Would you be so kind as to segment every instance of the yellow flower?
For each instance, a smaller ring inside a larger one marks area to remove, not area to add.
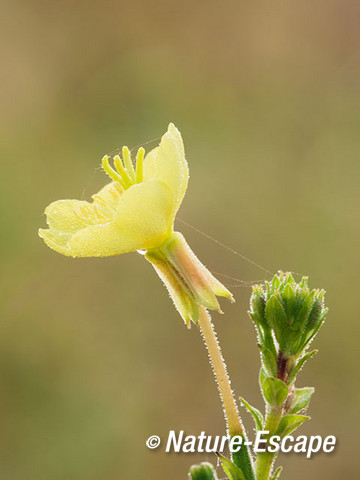
[[[188,169],[181,135],[174,125],[170,124],[168,130],[162,138],[159,146],[148,153],[144,160],[144,149],[139,149],[136,159],[136,168],[134,169],[128,148],[123,148],[123,162],[119,156],[113,157],[116,170],[111,167],[107,155],[102,160],[104,169],[113,180],[95,195],[92,202],[76,200],[61,200],[51,203],[45,210],[49,230],[40,229],[39,234],[49,247],[62,254],[74,257],[101,257],[120,254],[137,250],[153,248],[161,244],[171,235],[175,216],[184,196],[188,182]]]
[[[174,220],[187,188],[189,174],[181,135],[174,125],[170,124],[159,145],[145,156],[145,151],[141,147],[137,152],[135,169],[128,148],[123,146],[122,159],[118,156],[114,157],[114,168],[110,166],[108,155],[103,158],[102,165],[112,181],[95,194],[92,202],[76,200],[61,200],[51,203],[45,210],[49,229],[40,229],[39,234],[49,247],[62,254],[74,257],[103,257],[135,251],[143,251],[147,260],[151,263],[165,284],[178,310],[188,326],[191,320],[196,322],[199,315],[199,305],[219,310],[219,306],[216,296],[224,296],[232,299],[231,293],[216,279],[196,257],[181,234],[173,231]]]

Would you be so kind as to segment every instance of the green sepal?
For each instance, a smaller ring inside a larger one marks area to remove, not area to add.
[[[285,401],[287,397],[288,393],[288,388],[286,384],[281,380],[274,377],[268,377],[263,384],[263,394],[266,401],[273,407],[278,407],[282,405]]]
[[[298,362],[290,374],[288,380],[288,384],[292,384],[295,379],[297,375],[301,369],[304,365],[307,360],[313,356],[318,352],[318,350],[314,350],[310,352],[309,352],[302,357]]]
[[[281,466],[279,466],[274,473],[270,478],[269,480],[276,480],[280,477],[281,471],[282,473],[283,467]]]
[[[295,390],[294,399],[291,405],[290,412],[288,413],[293,414],[302,410],[308,406],[310,402],[311,397],[315,390],[313,387],[306,387],[302,388],[296,388]]]
[[[199,305],[193,294],[183,280],[172,267],[170,263],[162,256],[160,252],[153,251],[146,254],[145,257],[153,266],[155,270],[165,285],[173,301],[176,308],[187,325],[189,328],[192,322],[197,323],[199,315]]]
[[[217,454],[220,460],[223,469],[229,480],[245,480],[245,477],[241,469],[237,466],[230,460],[219,453]]]
[[[263,425],[264,421],[263,416],[259,410],[249,404],[244,398],[240,397],[240,399],[242,403],[250,414],[251,414],[254,420],[255,424],[256,431],[262,430]]]
[[[289,414],[284,416],[281,420],[279,424],[279,426],[275,434],[281,437],[283,437],[289,434],[297,428],[303,423],[310,418],[309,416]]]
[[[193,465],[190,469],[190,476],[192,480],[218,480],[218,478],[216,474],[215,469],[212,464],[211,464],[207,462],[204,462],[198,465]]]

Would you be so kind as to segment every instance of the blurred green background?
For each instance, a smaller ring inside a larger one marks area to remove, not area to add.
[[[197,329],[187,330],[150,265],[138,254],[102,259],[68,259],[48,249],[37,236],[38,227],[45,226],[44,207],[59,198],[88,198],[108,180],[99,167],[101,156],[126,144],[133,148],[160,136],[172,120],[183,134],[192,177],[179,217],[274,272],[280,268],[310,275],[310,285],[327,289],[328,321],[313,345],[321,351],[300,375],[299,384],[317,387],[309,412],[313,418],[300,431],[304,434],[336,435],[339,441],[334,455],[317,454],[311,461],[299,455],[283,455],[279,463],[286,467],[284,478],[355,478],[358,471],[358,414],[359,262],[360,54],[359,5],[357,1],[329,0],[295,2],[241,1],[66,1],[10,1],[3,3],[1,36],[2,72],[1,103],[2,107],[1,238],[0,421],[0,478],[10,480],[46,480],[185,479],[190,464],[200,460],[216,461],[212,455],[178,455],[145,449],[146,437],[156,433],[165,439],[170,429],[183,429],[189,434],[224,434],[223,417],[207,356]],[[236,305],[223,304],[225,316],[213,315],[236,393],[262,409],[257,382],[259,363],[254,330],[247,316],[250,288],[219,275],[236,294]],[[247,282],[269,277],[263,272],[178,221],[177,225],[201,260],[213,271]],[[251,420],[242,412],[247,425],[252,428]],[[158,139],[144,146],[152,149]]]

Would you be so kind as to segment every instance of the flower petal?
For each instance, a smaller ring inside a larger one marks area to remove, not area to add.
[[[113,217],[122,192],[122,188],[118,182],[111,182],[103,187],[98,193],[92,196],[93,202],[82,201],[78,200],[61,200],[53,202],[46,208],[45,213],[47,217],[47,223],[52,231],[73,233],[89,225],[103,223],[112,219]]]
[[[147,182],[134,185],[124,192],[119,198],[112,219],[104,219],[102,224],[98,218],[97,224],[87,225],[81,224],[79,229],[69,234],[69,230],[60,233],[56,230],[41,230],[40,234],[49,247],[65,255],[76,257],[100,257],[120,254],[141,249],[153,248],[162,243],[171,232],[172,226],[173,197],[171,191],[164,183],[154,179]],[[64,225],[68,228],[66,222],[57,219],[56,226]],[[67,212],[70,218],[72,212]]]
[[[59,200],[54,202],[53,202],[44,210],[47,217],[46,221],[49,226],[51,231],[54,231],[72,233],[88,225],[92,221],[81,214],[81,209],[88,207],[89,203],[84,201],[76,200]]]
[[[172,124],[170,124],[167,131],[162,138],[159,146],[149,152],[146,157],[144,163],[144,180],[155,178],[165,183],[172,191],[174,198],[174,204],[172,214],[174,218],[180,206],[187,188],[189,174],[188,167],[185,157],[184,147],[181,135],[177,128]]]

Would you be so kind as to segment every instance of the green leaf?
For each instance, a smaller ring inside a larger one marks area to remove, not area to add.
[[[264,340],[263,345],[273,354],[275,359],[277,359],[277,354],[278,354],[276,346],[275,348],[274,340],[272,334],[271,328],[269,327],[263,327],[263,332],[264,332],[263,336]]]
[[[222,455],[218,453],[219,454],[217,454],[221,462],[222,467],[229,480],[245,480],[245,477],[241,469],[233,463],[233,462]]]
[[[294,399],[292,403],[291,408],[289,413],[292,414],[302,410],[308,406],[312,395],[313,394],[315,389],[312,387],[305,387],[303,388],[296,388],[295,390],[295,394]]]
[[[319,315],[314,326],[312,331],[308,332],[307,336],[305,338],[301,347],[304,350],[311,342],[315,336],[318,332],[323,323],[328,312],[328,308],[324,308],[322,312]]]
[[[277,368],[276,359],[274,355],[271,350],[262,345],[259,344],[258,346],[261,352],[261,354],[262,362],[267,372],[270,376],[276,376],[277,374]]]
[[[294,289],[291,284],[287,284],[284,289],[282,293],[282,298],[284,302],[285,306],[285,308],[288,318],[293,317],[295,313],[296,303],[296,298],[295,294]]]
[[[245,444],[247,440],[246,435],[242,435],[243,441],[242,446],[239,451],[235,451],[231,453],[231,459],[234,465],[238,467],[243,473],[246,479],[247,480],[256,480],[252,462],[251,454],[250,454],[248,445]]]
[[[282,304],[275,294],[270,297],[266,304],[265,311],[266,318],[270,325],[275,331],[276,334],[284,328],[286,328],[288,322],[287,317]]]
[[[269,480],[276,480],[280,477],[281,471],[282,473],[283,468],[282,466],[279,466],[274,473],[273,477],[272,475]]]
[[[249,404],[246,400],[241,397],[239,398],[247,410],[252,416],[254,420],[255,424],[256,431],[262,430],[263,423],[264,421],[263,416],[259,410]]]
[[[302,306],[298,314],[297,315],[297,323],[304,325],[305,325],[308,319],[314,303],[316,291],[312,290],[302,301]]]
[[[272,282],[272,288],[275,289],[279,288],[281,281],[280,283],[280,279],[278,275],[274,275]]]
[[[211,464],[207,462],[204,462],[199,465],[193,465],[190,469],[190,475],[192,480],[218,480],[215,470],[212,464]]]
[[[265,399],[270,405],[274,407],[278,407],[283,404],[287,397],[288,393],[288,388],[286,384],[282,381],[274,377],[268,377],[263,384],[263,392]]]
[[[297,375],[307,360],[313,356],[319,351],[317,350],[313,350],[313,351],[306,354],[300,359],[294,368],[289,376],[288,380],[288,384],[291,384],[295,379]]]
[[[264,367],[263,366],[260,368],[259,377],[259,381],[261,389],[263,389],[263,386],[264,382],[269,376],[266,371]]]
[[[309,416],[289,414],[284,416],[281,420],[278,428],[275,434],[276,435],[280,435],[278,436],[283,437],[289,434],[303,423],[310,418]]]

